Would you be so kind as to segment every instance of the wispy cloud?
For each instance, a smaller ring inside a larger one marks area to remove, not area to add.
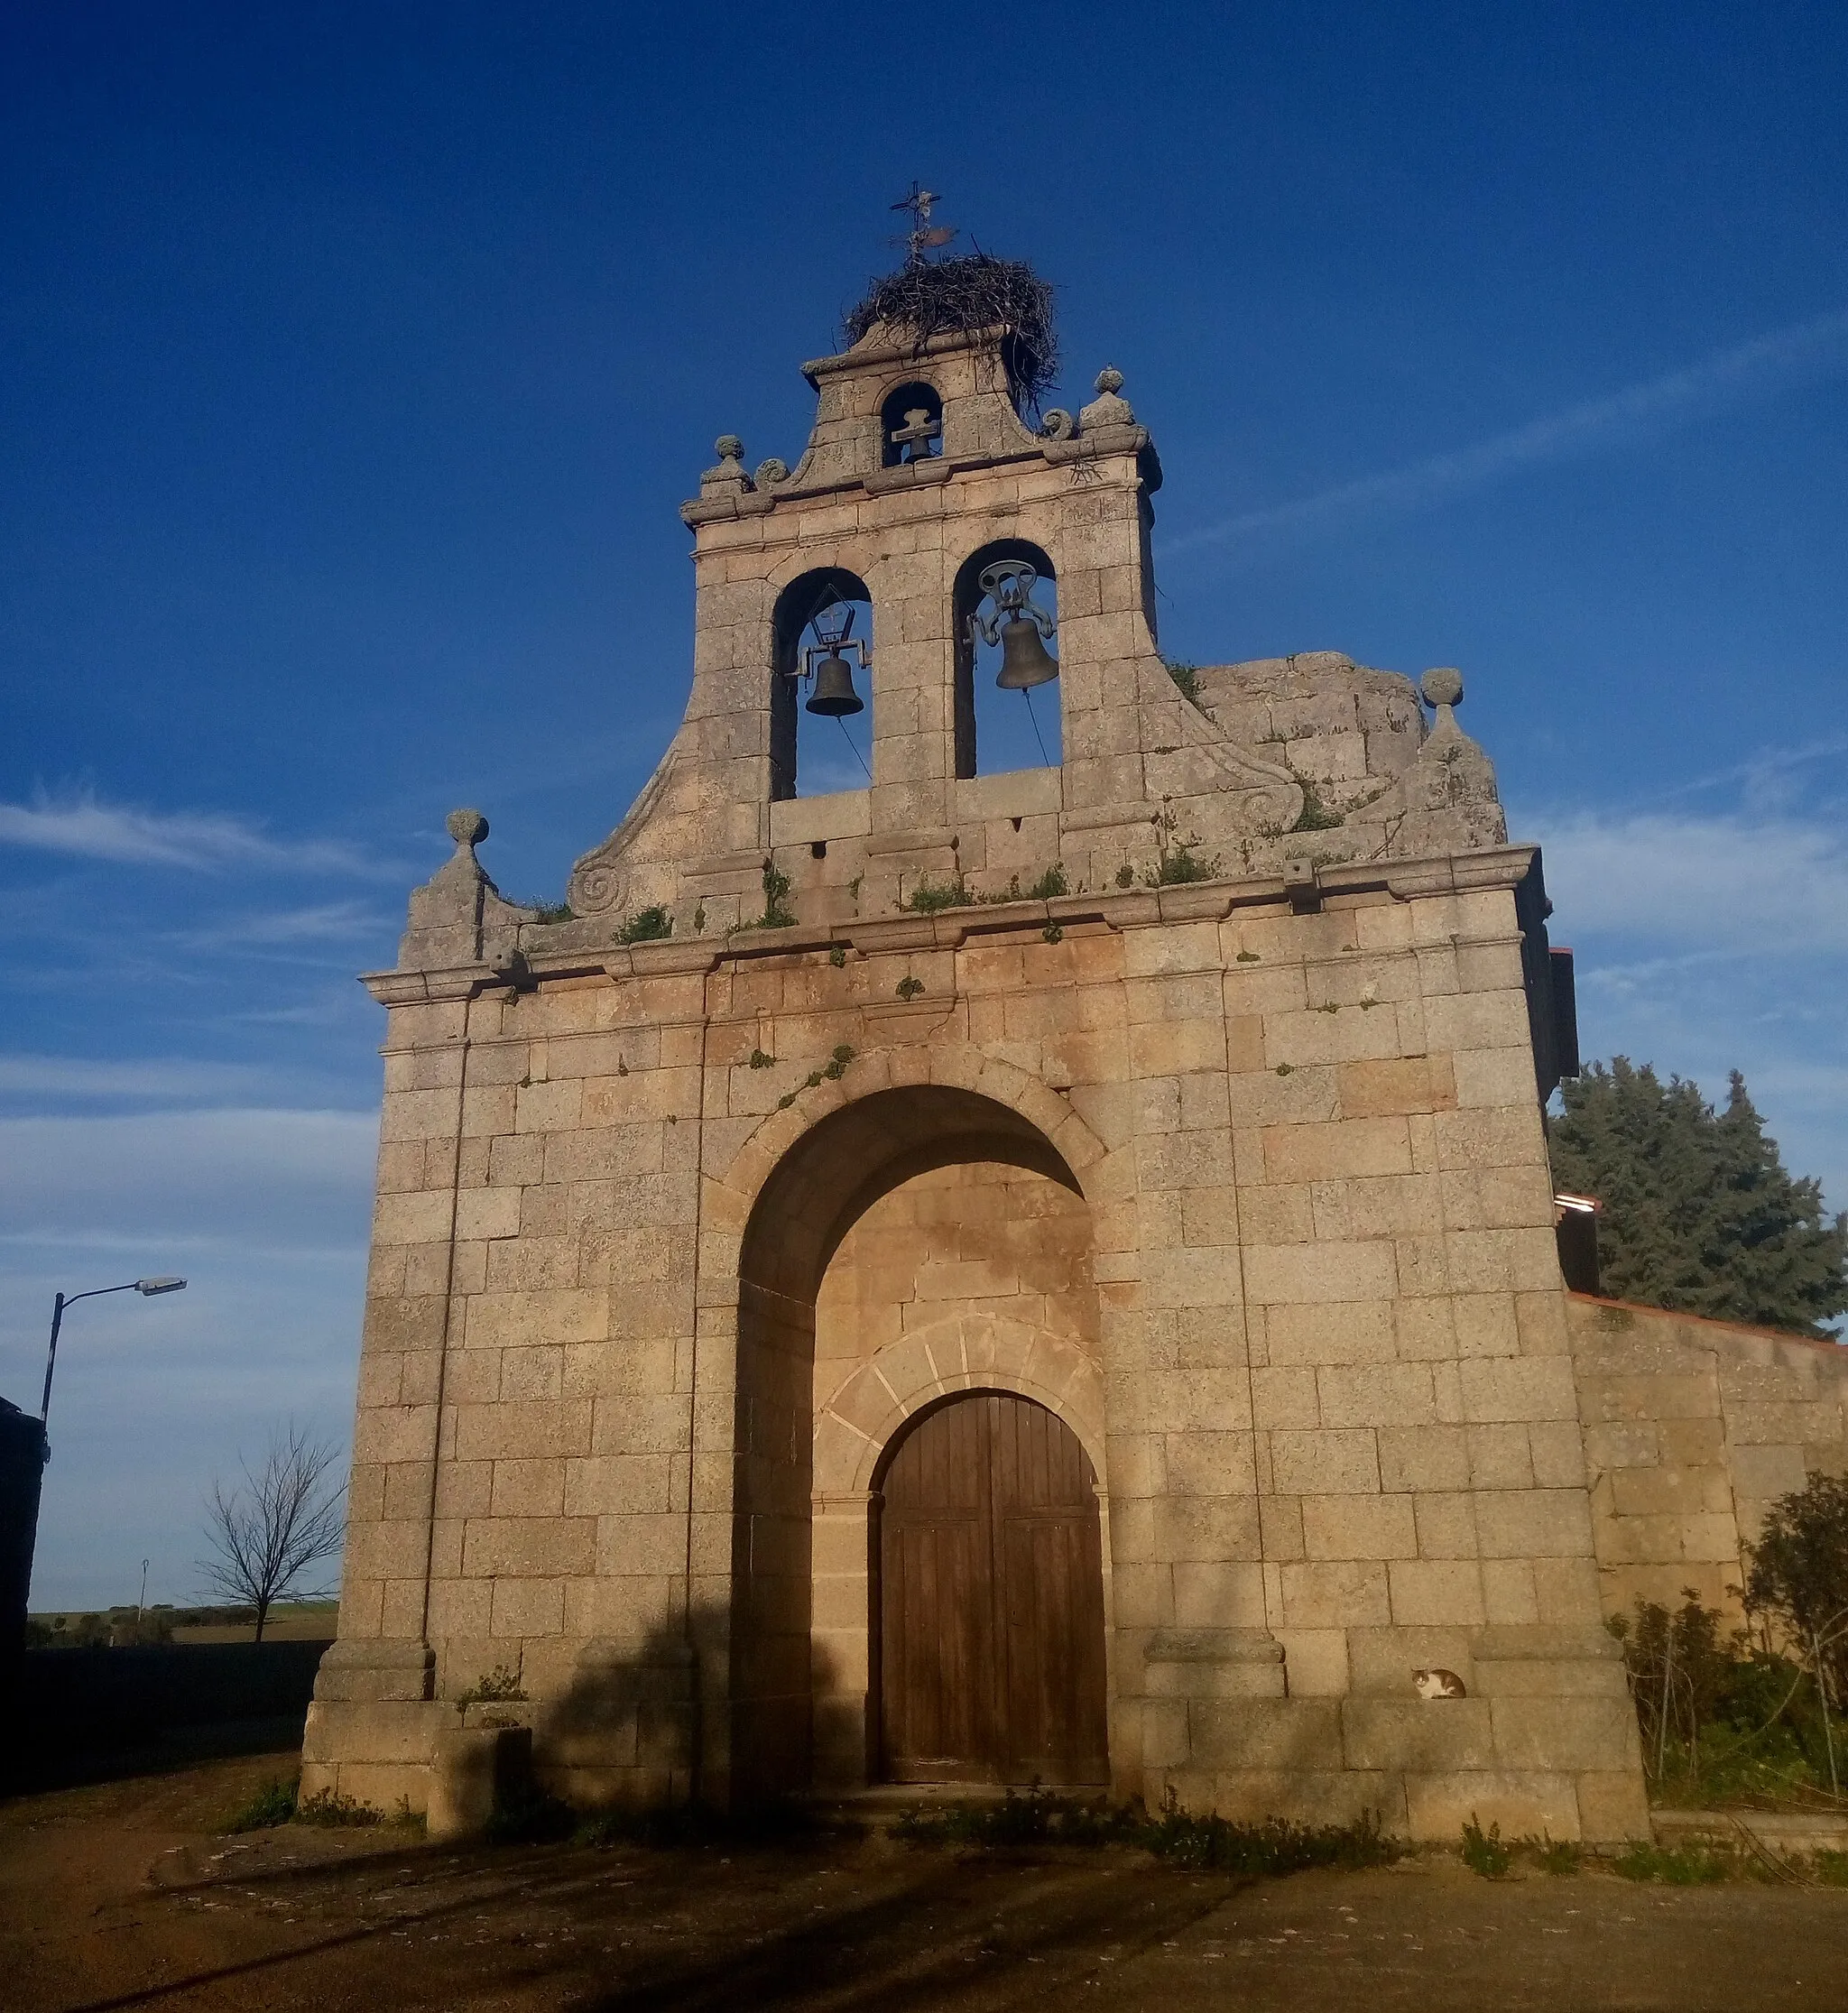
[[[1569,941],[1575,931],[1608,932],[1636,945],[1679,944],[1713,955],[1835,956],[1848,951],[1848,834],[1825,824],[1790,817],[1579,814],[1535,821],[1543,836],[1547,886],[1557,906],[1556,936]]]
[[[79,858],[212,873],[244,866],[266,870],[395,877],[395,870],[383,870],[358,848],[340,841],[274,839],[252,820],[227,814],[153,811],[101,801],[91,790],[82,789],[56,797],[40,790],[26,803],[0,802],[0,844]]]
[[[274,1073],[250,1066],[173,1058],[108,1060],[27,1053],[0,1053],[0,1096],[156,1102],[177,1103],[249,1103],[274,1086]]]
[[[176,939],[196,948],[283,947],[351,942],[354,938],[391,930],[392,926],[377,910],[360,901],[347,900],[234,916],[205,928],[175,934]]]
[[[1391,470],[1340,484],[1305,497],[1240,514],[1167,540],[1169,553],[1283,531],[1311,530],[1359,513],[1414,511],[1486,486],[1524,469],[1609,450],[1642,436],[1693,421],[1751,399],[1766,397],[1848,372],[1848,309],[1788,327],[1609,395],[1586,401],[1455,450],[1433,455]]]

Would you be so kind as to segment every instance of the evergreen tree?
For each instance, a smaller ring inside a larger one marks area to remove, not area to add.
[[[1553,1173],[1558,1187],[1600,1199],[1599,1244],[1602,1282],[1611,1296],[1679,1311],[1788,1328],[1826,1338],[1822,1322],[1848,1309],[1848,1215],[1825,1216],[1818,1181],[1791,1178],[1735,1070],[1724,1112],[1715,1112],[1693,1083],[1671,1076],[1665,1085],[1648,1064],[1638,1069],[1621,1055],[1561,1086],[1566,1113],[1548,1127]]]

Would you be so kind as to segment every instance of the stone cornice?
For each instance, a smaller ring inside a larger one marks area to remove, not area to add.
[[[1528,877],[1538,854],[1538,845],[1512,845],[1472,854],[1419,859],[1350,862],[1280,874],[1070,894],[1051,899],[976,904],[925,914],[903,912],[832,925],[742,930],[725,937],[670,938],[629,945],[530,946],[521,954],[519,974],[485,963],[427,971],[396,971],[365,974],[361,981],[382,1005],[397,1006],[468,999],[494,986],[602,974],[614,981],[706,974],[725,964],[845,947],[864,956],[957,948],[971,938],[1091,922],[1119,931],[1165,924],[1222,919],[1243,909],[1305,909],[1307,888],[1317,901],[1331,896],[1385,892],[1397,901],[1515,888]]]

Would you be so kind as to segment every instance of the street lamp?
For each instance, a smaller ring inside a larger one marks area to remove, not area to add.
[[[65,1309],[79,1300],[133,1289],[147,1297],[184,1289],[188,1282],[184,1279],[170,1276],[146,1278],[106,1288],[91,1289],[70,1297],[60,1292],[55,1297],[42,1403],[41,1422],[42,1427],[47,1420],[59,1335]]]

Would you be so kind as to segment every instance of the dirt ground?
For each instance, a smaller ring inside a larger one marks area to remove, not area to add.
[[[1364,1873],[1314,1873],[1256,1883],[1178,1871],[1126,1851],[969,1854],[894,1843],[877,1830],[769,1849],[443,1848],[397,1831],[282,1830],[225,1838],[213,1827],[290,1759],[257,1755],[13,1800],[0,1806],[0,2006],[57,2013],[125,2008],[352,2009],[570,2009],[577,2013],[708,2013],[796,2005],[842,2013],[1096,2006],[1161,2013],[1288,2007],[1295,2013],[1489,2013],[1518,2007],[1562,2013],[1848,2008],[1848,1891],[1742,1884],[1686,1890],[1632,1885],[1606,1873],[1483,1881],[1445,1854]]]

